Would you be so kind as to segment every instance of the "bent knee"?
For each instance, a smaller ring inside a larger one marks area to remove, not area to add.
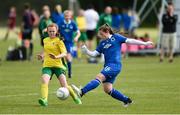
[[[105,78],[102,74],[98,74],[96,77],[96,79],[97,79],[101,82],[102,82],[106,79]]]
[[[104,92],[108,94],[110,93],[112,89],[110,88],[106,88],[108,87],[104,88]]]

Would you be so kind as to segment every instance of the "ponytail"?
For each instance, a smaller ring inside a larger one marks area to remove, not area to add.
[[[114,33],[111,27],[107,24],[107,23],[103,25],[98,29],[101,30],[104,32],[109,32],[110,34],[114,34]]]

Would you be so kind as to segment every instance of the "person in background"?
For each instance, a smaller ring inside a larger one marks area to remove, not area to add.
[[[122,19],[122,16],[120,15],[118,7],[113,7],[112,10],[112,27],[114,31],[119,32],[120,31],[120,27]]]
[[[21,26],[22,36],[22,43],[25,48],[26,46],[27,58],[29,60],[33,59],[32,58],[33,50],[33,46],[32,35],[34,23],[35,19],[31,11],[31,8],[29,3],[25,3],[24,8],[24,12]]]
[[[4,38],[5,42],[7,40],[9,35],[10,31],[12,31],[16,33],[18,36],[18,32],[14,29],[16,29],[16,7],[12,6],[9,11],[8,19],[7,23],[8,25],[7,31]]]
[[[93,40],[96,34],[96,30],[97,24],[99,20],[99,14],[95,10],[93,6],[94,5],[89,4],[91,5],[88,5],[87,11],[86,9],[84,14],[86,21],[87,25],[86,30],[87,28],[87,33],[86,31],[88,39],[87,42],[87,47],[92,50],[93,49],[94,41],[95,40]],[[96,58],[92,57],[91,56],[88,60],[88,62],[97,62]]]
[[[72,11],[68,10],[65,10],[64,13],[64,20],[58,24],[60,33],[64,39],[64,43],[66,47],[67,51],[67,57],[68,73],[68,77],[71,78],[72,76],[72,58],[73,48],[74,42],[78,42],[78,40],[81,34],[79,29],[78,28],[76,24],[72,19]],[[75,38],[73,34],[75,33],[75,35],[76,33]]]
[[[60,4],[57,4],[55,7],[54,11],[51,16],[52,21],[57,24],[64,20],[64,17],[62,12],[62,8]]]
[[[44,12],[48,10],[49,12],[50,10],[50,9],[48,5],[44,5],[42,8],[42,14],[40,15],[40,19],[38,20],[41,20],[44,16]]]
[[[33,24],[34,28],[38,28],[40,20],[40,18],[36,10],[34,9],[32,9],[31,12],[34,18],[34,23]],[[39,40],[39,30],[38,29],[34,29],[34,31],[33,32],[36,38],[38,37]]]
[[[178,16],[175,14],[174,13],[174,5],[170,2],[167,7],[167,11],[162,17],[162,22],[163,26],[162,31],[161,46],[160,53],[160,62],[163,62],[164,58],[165,51],[168,50],[169,61],[170,63],[173,62],[174,54],[175,47],[176,41],[176,25],[178,20]]]
[[[150,41],[153,42],[153,41],[150,37],[148,33],[145,33],[144,36],[144,42]],[[144,48],[146,49],[151,49],[155,48],[155,45],[153,44],[151,45],[149,45]]]
[[[78,59],[81,59],[82,57],[81,50],[81,46],[84,44],[86,44],[87,38],[86,31],[86,27],[87,25],[86,20],[84,14],[84,10],[82,9],[80,9],[78,13],[78,16],[76,18],[77,25],[81,33],[81,35],[78,40],[77,47],[77,55]]]
[[[37,27],[39,23],[40,19],[39,21],[39,16],[34,8],[33,10],[32,8],[31,12],[34,18],[34,23],[33,23],[35,27]]]
[[[124,33],[129,34],[131,25],[131,11],[127,9],[124,9],[123,12],[122,16],[123,20],[124,29]]]
[[[47,28],[47,26],[53,23],[53,22],[50,17],[50,15],[51,15],[49,10],[45,10],[43,14],[45,15],[43,17],[40,21],[38,29],[39,27],[39,31],[41,39],[41,43],[42,47],[44,44],[43,43],[43,39],[47,37],[48,37]]]
[[[137,28],[138,28],[140,21],[138,14],[137,15],[136,11],[131,11],[130,15],[131,19],[131,23],[129,32],[130,36],[134,36],[135,33],[134,33]]]

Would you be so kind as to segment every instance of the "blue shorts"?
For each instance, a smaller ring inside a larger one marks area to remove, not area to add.
[[[73,43],[71,42],[65,42],[67,41],[64,42],[67,52],[72,54],[73,52]]]
[[[101,70],[101,74],[103,74],[105,76],[106,80],[102,82],[104,83],[108,82],[113,84],[115,80],[117,75],[119,74],[121,70],[121,66],[118,65],[118,66],[114,64],[108,64],[110,65],[105,65],[102,71]]]

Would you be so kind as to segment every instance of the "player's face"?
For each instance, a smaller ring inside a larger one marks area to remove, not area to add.
[[[67,21],[71,19],[71,15],[70,12],[69,12],[64,15],[65,17],[66,22]]]
[[[105,32],[101,30],[98,32],[98,36],[102,39],[107,39],[108,38],[108,34]]]
[[[47,29],[49,37],[52,38],[56,37],[57,32],[57,28],[55,27],[48,27],[48,31]]]
[[[47,19],[50,18],[50,11],[48,10],[47,9],[44,13],[44,17]]]

